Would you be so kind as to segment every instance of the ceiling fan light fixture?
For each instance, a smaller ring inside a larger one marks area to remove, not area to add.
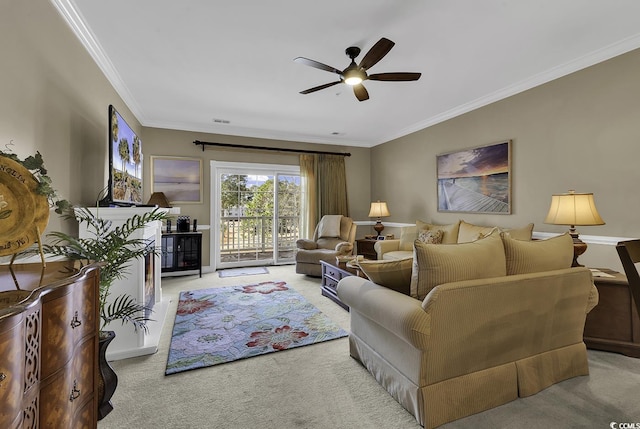
[[[362,78],[361,78],[357,76],[353,76],[345,79],[345,83],[352,86],[359,84],[362,82]]]
[[[364,79],[363,72],[360,70],[356,69],[352,69],[350,70],[346,70],[343,75],[345,83],[352,86],[355,85],[360,84]]]
[[[395,44],[390,40],[383,37],[367,52],[358,65],[354,59],[358,57],[361,51],[360,48],[354,46],[348,47],[345,51],[346,55],[351,59],[350,65],[342,71],[334,67],[303,57],[298,57],[294,59],[295,62],[336,74],[340,76],[340,80],[317,86],[300,92],[302,94],[308,94],[331,87],[338,84],[344,83],[353,87],[354,94],[359,101],[364,101],[369,99],[369,95],[362,82],[366,80],[389,81],[393,82],[414,81],[420,79],[421,73],[400,72],[367,74],[367,71],[385,57]]]

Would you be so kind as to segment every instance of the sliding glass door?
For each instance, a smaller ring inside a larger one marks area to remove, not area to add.
[[[299,166],[293,166],[219,162],[211,161],[212,186],[212,225],[215,225],[211,252],[215,259],[217,268],[294,263],[295,243],[299,236],[300,202],[300,185]]]

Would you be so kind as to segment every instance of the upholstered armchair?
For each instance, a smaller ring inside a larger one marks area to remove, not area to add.
[[[339,215],[324,215],[316,227],[312,239],[299,239],[296,243],[297,247],[296,260],[296,273],[320,277],[322,272],[320,262],[321,260],[336,263],[336,256],[343,255],[350,255],[353,251],[357,226],[351,218]]]

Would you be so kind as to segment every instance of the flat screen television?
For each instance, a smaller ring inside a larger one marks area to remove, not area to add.
[[[129,206],[142,205],[143,191],[143,166],[142,143],[140,139],[113,106],[109,105],[109,180],[106,197],[102,200],[101,205],[122,205]]]

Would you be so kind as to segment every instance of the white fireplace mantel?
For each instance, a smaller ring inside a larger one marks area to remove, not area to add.
[[[109,346],[106,355],[108,360],[115,360],[156,353],[169,302],[162,299],[161,276],[161,263],[159,254],[151,255],[152,264],[153,312],[151,316],[152,321],[147,322],[148,332],[144,334],[142,330],[135,331],[133,325],[129,324],[122,325],[121,321],[116,321],[106,326],[104,330],[112,330],[116,332],[116,336]],[[146,294],[145,290],[146,284],[145,259],[131,261],[125,278],[113,281],[108,302],[112,302],[116,297],[124,293],[129,294],[139,303],[144,303]],[[88,209],[97,217],[112,222],[112,227],[118,227],[124,225],[127,220],[136,214],[141,215],[153,211],[154,207],[93,207]],[[131,238],[154,241],[157,249],[161,247],[161,221],[151,221],[144,228],[135,232]],[[86,225],[80,224],[79,233],[80,238],[92,238],[91,231],[87,230]]]

